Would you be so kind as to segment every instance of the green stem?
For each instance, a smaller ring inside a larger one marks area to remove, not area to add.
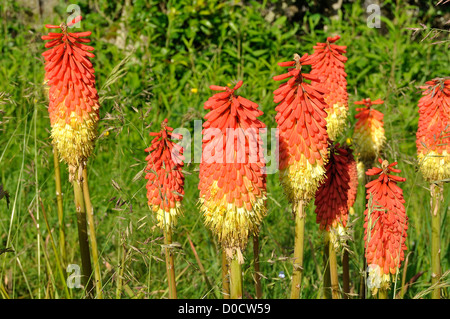
[[[77,215],[78,234],[80,247],[81,256],[82,264],[82,270],[83,274],[82,279],[87,293],[86,298],[92,298],[93,286],[91,278],[92,272],[91,261],[89,247],[89,242],[87,232],[86,210],[85,209],[84,199],[81,181],[75,180],[73,183],[74,193],[74,197]]]
[[[337,259],[336,252],[333,244],[330,239],[329,244],[329,256],[330,274],[331,284],[332,298],[335,299],[340,299],[339,285],[338,280]]]
[[[262,292],[261,279],[260,270],[259,249],[259,237],[254,235],[253,240],[253,248],[254,262],[255,280],[255,284],[256,298],[258,299],[262,299]]]
[[[225,300],[226,299],[230,299],[230,284],[229,271],[229,267],[225,250],[222,250],[222,292]]]
[[[304,232],[305,222],[304,203],[302,200],[295,204],[294,203],[295,225],[295,241],[294,254],[293,269],[292,280],[291,295],[291,299],[299,299],[300,296],[303,267],[304,243]]]
[[[231,299],[242,299],[242,275],[241,266],[238,259],[237,255],[236,253],[231,261],[230,274],[230,281]]]
[[[330,299],[332,298],[331,293],[331,280],[329,258],[329,232],[325,232],[325,236],[328,236],[328,238],[325,237],[324,248],[324,256],[323,260],[324,266],[323,287],[323,295],[324,299]]]
[[[88,182],[87,167],[86,169],[86,165],[83,170],[83,192],[89,229],[89,234],[91,246],[91,252],[93,261],[94,269],[94,273],[96,289],[97,299],[103,299],[102,290],[102,283],[98,253],[98,247],[96,237],[95,224],[94,217],[94,213],[90,197]]]
[[[440,220],[441,202],[443,199],[443,184],[431,184],[431,221],[432,225],[431,244],[431,255],[432,285],[437,284],[439,281],[441,276],[440,253]],[[436,287],[432,292],[432,299],[440,299],[441,292],[439,287]]]
[[[344,299],[349,299],[350,287],[350,280],[349,261],[349,254],[347,249],[344,249],[342,261],[343,275],[343,283]]]
[[[64,218],[63,207],[63,202],[62,193],[61,180],[60,167],[57,150],[54,146],[53,150],[54,164],[54,169],[56,189],[57,208],[59,227],[59,248],[62,260],[64,267],[66,264],[66,255],[65,232]]]
[[[175,272],[174,261],[172,250],[173,249],[169,246],[172,244],[172,235],[170,230],[165,230],[164,233],[164,239],[166,247],[165,249],[166,263],[167,274],[168,278],[169,292],[169,298],[172,299],[177,299],[176,284]]]

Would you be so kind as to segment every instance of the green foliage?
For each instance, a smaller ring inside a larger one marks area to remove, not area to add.
[[[345,2],[335,17],[326,16],[312,7],[297,19],[290,19],[276,9],[282,1],[225,1],[221,0],[173,1],[136,0],[132,2],[99,0],[78,2],[83,16],[82,30],[91,30],[96,56],[93,61],[102,102],[100,132],[94,155],[89,161],[89,181],[95,212],[98,241],[103,270],[105,297],[115,298],[119,266],[125,265],[123,298],[167,298],[162,234],[147,206],[145,180],[142,175],[150,131],[157,131],[161,121],[167,117],[172,127],[185,127],[193,131],[194,120],[201,120],[206,113],[202,105],[212,94],[208,85],[232,85],[239,80],[245,81],[240,94],[258,103],[265,114],[260,118],[271,128],[275,128],[273,94],[278,85],[271,78],[281,72],[277,62],[290,60],[294,53],[312,53],[315,42],[322,42],[330,35],[341,34],[339,44],[348,46],[346,70],[348,83],[350,116],[348,128],[341,140],[352,135],[355,110],[353,102],[368,97],[387,101],[378,109],[385,114],[385,125],[388,142],[384,156],[397,162],[407,180],[403,185],[410,223],[407,244],[410,253],[406,279],[410,279],[420,271],[426,272],[406,292],[405,298],[412,298],[431,284],[429,239],[430,235],[429,197],[428,186],[416,171],[415,140],[418,119],[417,102],[420,97],[418,86],[435,77],[448,75],[450,55],[445,45],[431,45],[429,40],[412,39],[410,27],[417,27],[421,22],[431,27],[442,12],[432,6],[424,12],[401,1],[386,1],[383,7],[393,16],[381,17],[382,29],[367,28],[365,10],[360,2]],[[0,8],[2,18],[0,40],[0,92],[6,92],[8,99],[0,108],[0,182],[10,192],[10,208],[0,200],[0,247],[11,247],[12,251],[0,256],[0,276],[9,278],[7,290],[11,297],[61,297],[64,290],[56,279],[56,287],[46,288],[56,270],[50,245],[46,242],[48,231],[42,226],[44,209],[54,232],[58,228],[47,103],[42,85],[44,72],[43,61],[44,42],[39,37],[46,32],[44,23],[59,24],[67,16],[65,3],[59,4],[53,17],[33,18],[16,2],[8,0]],[[197,206],[198,163],[185,166],[186,175],[185,214],[181,219],[173,239],[181,244],[175,257],[178,295],[185,298],[220,298],[220,262],[217,241],[204,226]],[[268,176],[269,214],[263,223],[260,241],[264,296],[268,298],[287,298],[289,294],[294,225],[290,207],[279,184],[278,174]],[[315,220],[314,205],[310,204],[307,210],[303,298],[320,298],[323,241]],[[353,293],[358,293],[363,257],[363,218],[364,188],[361,184],[355,206],[355,230],[350,263]],[[72,189],[67,180],[67,172],[63,168],[62,173],[69,263],[80,264]],[[246,250],[244,297],[253,296],[251,248]],[[186,235],[191,238],[214,289],[210,291],[203,279]],[[449,235],[444,231],[442,235],[442,265],[444,273],[449,264]],[[442,230],[448,229],[449,190],[446,186]],[[38,244],[49,256],[49,266],[38,253]],[[35,221],[40,222],[43,238],[38,242]],[[74,297],[81,297],[81,292],[73,290]],[[281,270],[286,274],[285,278],[278,277]]]

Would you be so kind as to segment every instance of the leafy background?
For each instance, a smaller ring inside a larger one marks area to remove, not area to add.
[[[164,118],[168,118],[171,126],[188,128],[193,134],[194,120],[201,120],[206,113],[202,105],[212,94],[208,85],[232,85],[239,80],[245,81],[239,94],[258,103],[265,114],[260,118],[270,128],[275,128],[273,94],[278,84],[271,79],[282,72],[276,62],[289,60],[296,53],[312,53],[314,44],[336,34],[341,36],[339,44],[348,46],[346,67],[350,108],[349,124],[340,142],[352,136],[356,101],[366,97],[386,100],[378,109],[384,113],[387,139],[383,157],[398,163],[406,182],[402,184],[409,218],[407,268],[403,264],[396,283],[390,291],[391,298],[399,292],[403,278],[407,282],[416,277],[403,298],[429,298],[431,274],[429,241],[431,232],[429,186],[417,172],[415,137],[418,120],[417,102],[420,97],[419,86],[429,79],[448,76],[449,64],[448,36],[449,4],[436,6],[437,1],[378,1],[382,9],[381,28],[368,28],[366,8],[371,1],[202,1],[162,1],[142,0],[118,2],[97,0],[77,2],[83,15],[82,30],[90,30],[96,56],[93,60],[101,102],[99,136],[93,157],[89,161],[89,180],[96,218],[105,298],[164,298],[168,296],[161,232],[147,206],[145,183],[142,173],[151,131],[156,131]],[[43,61],[44,42],[40,38],[45,32],[44,23],[58,24],[67,18],[66,1],[43,1],[44,7],[28,6],[19,1],[5,0],[0,5],[1,22],[0,31],[0,182],[10,195],[10,203],[0,200],[0,247],[14,250],[0,255],[0,271],[4,294],[12,298],[57,298],[63,295],[62,284],[58,279],[49,231],[45,226],[44,212],[55,238],[58,226],[47,101],[42,85],[44,72]],[[174,238],[180,245],[175,257],[178,295],[184,298],[219,298],[221,285],[219,247],[212,233],[205,227],[197,205],[198,163],[185,166],[186,178],[185,213],[179,222]],[[261,229],[261,266],[264,298],[289,298],[294,232],[293,216],[278,179],[278,174],[268,175],[268,212]],[[308,206],[302,298],[321,298],[323,237],[315,221],[314,204]],[[356,297],[359,292],[363,258],[363,220],[364,188],[361,184],[351,220],[354,224],[354,241],[350,244],[351,292]],[[73,194],[67,179],[67,169],[63,166],[62,173],[68,256],[68,263],[80,264]],[[449,260],[448,209],[450,195],[446,186],[442,218],[441,252],[443,273],[448,270]],[[254,298],[252,251],[249,243],[244,266],[244,298]],[[199,257],[206,273],[201,271],[194,255]],[[74,288],[70,293],[78,299],[82,293]],[[448,275],[442,281],[449,283]]]

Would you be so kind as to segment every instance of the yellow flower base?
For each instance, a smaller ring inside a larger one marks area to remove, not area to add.
[[[90,118],[82,120],[72,111],[70,118],[70,124],[67,124],[65,119],[61,118],[57,122],[53,123],[51,135],[55,146],[56,147],[61,158],[63,160],[69,165],[77,167],[91,155],[94,147],[94,142],[97,136],[97,126],[96,115],[92,114]]]
[[[301,200],[308,201],[315,196],[317,189],[324,179],[325,170],[324,165],[326,165],[325,160],[323,165],[316,163],[312,165],[302,153],[300,161],[296,161],[287,168],[280,171],[280,179],[288,198],[291,203]]]
[[[441,154],[431,151],[427,154],[419,153],[418,155],[418,159],[420,170],[426,180],[431,181],[437,181],[450,178],[450,155],[447,151],[443,151]]]
[[[216,198],[217,188],[217,182],[213,182],[211,190],[212,199],[206,201],[204,197],[199,199],[200,205],[200,209],[205,218],[205,225],[209,227],[218,237],[219,241],[225,249],[232,249],[239,248],[243,251],[246,246],[250,235],[258,236],[262,220],[268,211],[265,205],[266,196],[264,191],[261,196],[258,197],[254,195],[250,186],[247,188],[250,199],[250,209],[248,209],[249,204],[244,203],[243,207],[238,207],[233,203],[228,203],[226,194],[221,198]]]
[[[182,215],[181,203],[177,201],[176,203],[175,201],[175,208],[170,208],[169,211],[164,211],[166,210],[161,209],[159,205],[154,205],[151,207],[152,211],[156,214],[157,224],[157,226],[164,230],[164,229],[168,232],[172,231],[172,229],[176,226],[178,218],[178,217]]]
[[[326,119],[327,123],[327,132],[330,139],[334,141],[339,137],[344,130],[346,126],[347,122],[348,111],[345,105],[338,104],[334,104],[332,108],[327,108],[326,111],[328,115]]]

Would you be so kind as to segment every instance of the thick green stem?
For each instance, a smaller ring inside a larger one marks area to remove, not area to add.
[[[305,215],[304,210],[304,201],[300,201],[294,205],[295,223],[295,243],[294,252],[293,271],[292,278],[291,295],[291,299],[299,299],[301,290],[301,284],[303,269],[304,242]]]
[[[91,278],[92,272],[91,261],[89,247],[89,242],[87,232],[86,210],[85,209],[84,199],[81,181],[77,180],[73,181],[74,195],[77,217],[78,233],[80,248],[82,264],[82,281],[85,287],[86,291],[86,298],[92,298],[93,286]]]
[[[254,235],[253,240],[253,249],[254,261],[255,281],[255,286],[256,296],[257,300],[262,298],[262,293],[261,278],[260,271],[259,250],[259,237]]]
[[[439,184],[431,184],[431,220],[432,225],[431,244],[431,254],[432,286],[438,283],[440,279],[441,275],[440,254],[440,219],[441,203],[443,199],[443,183]],[[440,299],[441,292],[439,287],[435,287],[432,292],[432,299]]]
[[[225,300],[226,299],[230,299],[230,284],[229,271],[229,267],[225,250],[222,250],[222,292]]]
[[[329,256],[330,274],[332,297],[334,299],[340,299],[340,296],[338,279],[337,258],[335,249],[333,244],[330,240],[329,245]]]
[[[230,281],[231,299],[242,299],[242,278],[241,265],[238,259],[238,257],[236,253],[231,260],[230,273]]]
[[[65,232],[64,218],[63,207],[62,189],[61,185],[60,164],[58,157],[58,153],[56,148],[53,148],[54,162],[54,169],[56,189],[57,208],[58,212],[59,232],[59,248],[62,260],[64,267],[66,264],[66,255]]]
[[[169,298],[172,299],[177,299],[176,284],[175,271],[173,254],[171,245],[172,243],[172,234],[170,230],[165,230],[164,233],[165,246],[166,266],[168,279],[169,291]]]
[[[88,183],[87,169],[88,168],[84,167],[83,172],[83,192],[89,229],[89,233],[91,248],[92,259],[94,267],[94,273],[97,298],[102,299],[103,298],[102,289],[102,283],[98,253],[98,248],[97,244],[95,227],[94,214],[93,207],[91,202]]]
[[[343,276],[343,283],[344,299],[349,299],[350,287],[350,280],[349,261],[349,254],[347,249],[344,249],[342,260]]]
[[[330,299],[332,298],[331,293],[331,280],[329,258],[329,245],[330,247],[329,240],[325,237],[329,236],[329,232],[328,232],[326,233],[325,233],[323,262],[324,266],[323,287],[323,298],[326,299]]]

